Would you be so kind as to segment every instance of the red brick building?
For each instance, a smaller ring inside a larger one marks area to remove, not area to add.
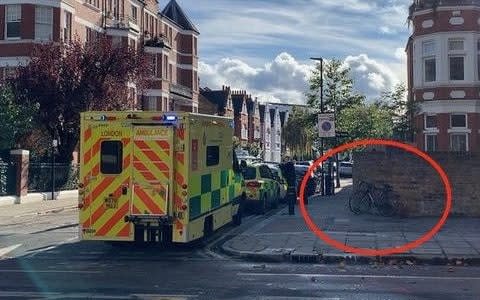
[[[142,95],[137,95],[134,87],[130,87],[145,110],[174,110],[197,111],[198,107],[198,42],[199,32],[182,10],[175,0],[171,0],[160,13],[158,5],[164,5],[157,0],[9,0],[0,2],[0,76],[7,76],[16,66],[27,64],[34,44],[50,40],[56,41],[69,40],[76,36],[83,41],[94,39],[97,34],[102,33],[111,38],[113,43],[139,47],[144,46],[155,67],[151,79],[151,88],[144,91]]]
[[[212,90],[207,87],[200,89],[200,95],[204,97],[207,100],[214,105],[216,109],[215,114],[221,116],[232,118],[234,117],[232,98],[232,92],[230,87],[226,86],[222,86],[222,90]],[[209,103],[203,103],[205,107],[209,106]],[[198,110],[203,110],[200,106]]]
[[[416,102],[418,106],[415,120],[416,134],[416,142],[419,148],[429,151],[467,151],[480,152],[480,1],[476,0],[415,0],[410,7],[409,18],[414,28],[406,49],[408,60],[408,93],[409,100]]]
[[[240,142],[245,146],[248,141],[248,117],[247,102],[248,96],[245,90],[238,91],[232,91],[232,99],[234,112],[234,116],[235,136],[239,138]]]

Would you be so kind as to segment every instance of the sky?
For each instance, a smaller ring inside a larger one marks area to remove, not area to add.
[[[406,22],[410,0],[176,0],[199,30],[199,66],[200,86],[212,89],[221,89],[222,85],[228,85],[235,89],[245,90],[261,101],[304,104],[310,74],[315,64],[309,57],[337,58],[344,60],[346,66],[350,67],[355,84],[355,90],[366,95],[369,100],[377,98],[382,91],[390,89],[397,83],[406,82],[406,58],[404,50],[410,31]]]

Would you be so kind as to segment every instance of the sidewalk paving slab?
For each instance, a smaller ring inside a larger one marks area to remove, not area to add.
[[[450,218],[436,236],[419,247],[405,253],[391,255],[380,257],[365,257],[352,254],[333,248],[317,237],[307,228],[297,206],[295,216],[289,216],[286,209],[260,222],[243,233],[223,243],[221,249],[226,253],[232,256],[260,261],[280,261],[314,263],[336,263],[340,262],[357,263],[371,263],[379,261],[388,262],[397,261],[401,264],[449,264],[461,262],[467,264],[480,264],[480,233],[477,229],[480,224],[480,218]],[[344,205],[348,201],[349,191],[348,187],[338,191],[335,196],[322,198],[317,197],[309,201],[308,210],[311,217],[316,223],[329,237],[349,246],[374,249],[395,248],[418,239],[424,235],[438,222],[438,218],[388,218],[369,215],[355,215],[348,211],[348,206]],[[254,244],[256,248],[252,250]]]

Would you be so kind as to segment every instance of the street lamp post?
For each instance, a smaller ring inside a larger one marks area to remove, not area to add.
[[[320,71],[321,75],[320,82],[320,112],[324,114],[323,93],[323,58],[321,57],[311,57],[310,59],[315,61],[319,61],[320,63]],[[321,170],[321,195],[325,197],[325,190],[324,173],[324,169],[322,165]],[[323,156],[324,152],[324,141],[322,136],[320,139],[320,155]]]

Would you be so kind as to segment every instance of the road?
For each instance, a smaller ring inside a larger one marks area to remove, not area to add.
[[[474,267],[404,266],[354,266],[299,264],[267,264],[235,260],[209,249],[223,238],[237,234],[259,222],[264,216],[249,216],[240,228],[228,227],[211,240],[188,247],[175,247],[167,249],[149,246],[139,248],[126,245],[120,247],[98,242],[79,242],[76,238],[78,229],[72,225],[76,218],[76,211],[63,211],[39,217],[18,217],[15,224],[2,224],[0,230],[0,298],[5,299],[220,299],[417,299],[478,299],[480,294],[480,268]]]

